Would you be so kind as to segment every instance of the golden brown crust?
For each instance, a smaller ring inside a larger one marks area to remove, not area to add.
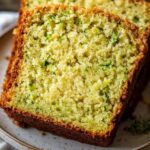
[[[114,130],[110,137],[105,138],[105,136],[93,136],[87,132],[84,132],[78,128],[73,129],[66,125],[67,126],[62,126],[62,125],[58,123],[58,124],[53,123],[46,121],[42,119],[37,118],[36,116],[32,116],[31,114],[25,113],[19,112],[21,111],[13,110],[13,111],[8,108],[9,109],[5,109],[5,110],[9,116],[10,117],[14,119],[14,120],[19,122],[19,126],[20,124],[22,128],[23,127],[27,125],[34,127],[40,130],[47,131],[57,135],[65,137],[71,139],[79,141],[83,143],[86,143],[95,145],[100,146],[105,146],[103,147],[110,145],[113,141],[115,134]]]
[[[0,103],[0,105],[4,105],[4,104],[6,101],[3,101],[3,97],[7,97],[7,101],[11,100],[10,99],[11,97],[12,96],[7,94],[10,92],[8,92],[12,87],[15,84],[16,78],[18,75],[20,68],[21,63],[20,65],[20,63],[23,56],[22,53],[21,49],[22,51],[23,43],[24,43],[23,38],[24,26],[27,21],[28,18],[25,18],[23,19],[23,15],[21,15],[22,17],[19,18],[19,20],[18,24],[19,24],[18,28],[15,29],[14,40],[14,45],[12,53],[7,70],[6,75],[6,77],[3,84],[3,92],[2,97]]]
[[[150,68],[150,36],[148,36],[149,34],[149,32],[146,32],[147,42],[148,43],[149,43],[148,47],[149,49],[149,50],[144,62],[144,65],[138,77],[134,90],[132,93],[132,95],[129,101],[127,109],[125,111],[123,118],[124,119],[128,118],[134,111],[138,103],[142,98],[142,93],[148,83],[148,81],[150,78],[149,79],[150,75],[150,70],[149,70]]]
[[[63,10],[67,8],[63,5],[52,5],[54,6],[44,7],[45,8],[40,7],[30,12],[24,12],[21,16],[19,21],[19,25],[15,36],[15,44],[14,48],[7,72],[6,77],[3,88],[3,93],[0,101],[0,105],[8,112],[10,116],[21,122],[25,122],[30,125],[38,128],[41,129],[52,132],[56,134],[64,136],[81,141],[82,142],[98,145],[105,146],[109,145],[112,141],[123,113],[126,107],[132,91],[136,82],[138,75],[143,65],[144,61],[145,58],[148,51],[147,50],[146,44],[145,35],[139,36],[138,29],[139,28],[135,26],[127,21],[122,21],[119,17],[105,13],[103,11],[96,8],[85,10],[84,8],[72,7],[73,10],[78,11],[82,13],[88,14],[93,13],[93,12],[102,16],[107,16],[108,20],[114,20],[119,24],[124,24],[127,28],[127,29],[132,31],[135,36],[135,37],[139,37],[138,40],[137,48],[139,49],[140,53],[139,58],[136,63],[135,67],[131,73],[130,71],[129,80],[125,85],[123,89],[123,92],[121,97],[120,104],[118,104],[118,108],[115,113],[111,124],[109,130],[104,133],[93,133],[79,128],[63,122],[55,122],[53,119],[35,115],[30,113],[25,112],[21,110],[10,108],[7,106],[7,102],[11,101],[11,91],[15,85],[16,84],[17,84],[16,80],[20,69],[22,56],[23,56],[22,51],[23,46],[24,42],[23,37],[24,31],[24,27],[27,25],[31,18],[31,14],[35,11],[39,11],[43,10],[43,13],[47,11],[55,11],[59,9]],[[69,133],[72,132],[72,134]]]

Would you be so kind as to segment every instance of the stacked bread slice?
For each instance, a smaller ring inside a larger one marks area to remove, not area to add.
[[[83,1],[79,0],[73,1],[57,1],[23,0],[21,8],[20,18],[18,22],[18,26],[15,32],[15,38],[14,47],[8,68],[0,102],[1,107],[7,112],[10,117],[22,124],[30,126],[62,136],[86,143],[102,146],[107,146],[111,144],[114,138],[121,119],[126,110],[135,104],[134,97],[138,94],[141,89],[141,81],[147,73],[147,67],[149,55],[148,44],[150,19],[149,12],[150,9],[149,4],[143,1],[104,1],[100,0],[94,1]],[[137,12],[140,8],[141,12]]]
[[[146,0],[34,0],[36,1],[30,0],[22,0],[22,7],[23,7],[29,10],[33,9],[36,7],[42,6],[46,6],[48,4],[59,4],[61,3],[70,6],[76,6],[88,8],[95,7],[102,9],[106,12],[110,12],[111,13],[119,16],[124,19],[128,19],[131,22],[135,24],[141,29],[145,30],[146,28],[150,26],[150,3],[145,1]]]

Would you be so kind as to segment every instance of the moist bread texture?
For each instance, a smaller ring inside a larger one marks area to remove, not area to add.
[[[0,101],[0,105],[9,113],[9,115],[19,121],[31,126],[83,142],[98,145],[105,146],[109,145],[112,141],[119,122],[126,107],[137,78],[143,64],[148,51],[145,45],[145,38],[139,35],[138,28],[127,21],[123,21],[117,17],[104,12],[98,9],[87,9],[75,7],[66,7],[62,5],[54,5],[49,7],[39,8],[35,10],[25,12],[21,17],[19,22],[19,26],[16,33],[14,50],[11,58],[4,84],[4,90]]]
[[[145,0],[85,0],[74,0],[76,1],[68,0],[41,0],[22,0],[22,8],[30,9],[34,9],[35,7],[42,6],[49,4],[54,4],[63,3],[63,4],[72,6],[75,5],[87,8],[96,7],[98,7],[107,12],[107,11],[114,14],[119,16],[123,19],[127,19],[128,20],[139,27],[141,34],[150,34],[149,30],[150,28],[150,2],[148,2]],[[139,88],[135,87],[136,89],[132,96],[131,100],[133,100],[132,105],[134,106],[128,107],[125,114],[127,117],[130,113],[128,112],[133,112],[136,105],[139,99],[140,99],[139,92],[135,92],[139,90],[141,94],[146,84],[140,84],[141,86],[138,85],[140,81],[141,82],[146,83],[148,77],[148,74],[147,75],[148,70],[143,68],[144,72],[142,71],[147,77],[145,77],[143,74],[142,76],[141,78],[139,77],[137,85]],[[147,65],[148,69],[149,68],[148,66],[150,65]],[[142,89],[140,88],[139,87],[143,87]]]
[[[150,27],[150,2],[146,2],[145,0],[22,0],[22,6],[28,9],[33,9],[38,6],[44,6],[48,4],[55,4],[62,3],[70,6],[75,5],[88,8],[95,7],[97,7],[114,14],[120,16],[121,18],[131,20],[129,21],[140,27],[141,30],[145,30],[146,28]]]

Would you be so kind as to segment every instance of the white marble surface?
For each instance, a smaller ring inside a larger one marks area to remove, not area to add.
[[[2,36],[16,25],[17,20],[18,16],[18,13],[12,12],[0,12],[0,38]]]
[[[5,142],[1,139],[0,140],[0,150],[16,150],[14,148]]]

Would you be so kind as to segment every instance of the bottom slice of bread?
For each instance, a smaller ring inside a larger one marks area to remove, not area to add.
[[[115,16],[105,13],[98,9],[86,9],[74,7],[66,7],[62,5],[56,5],[47,7],[39,8],[32,11],[22,13],[17,31],[15,37],[15,44],[4,84],[3,93],[0,102],[1,107],[13,118],[18,121],[37,128],[43,130],[59,135],[86,143],[102,146],[107,146],[112,143],[118,126],[124,112],[129,104],[129,100],[134,89],[140,72],[145,62],[146,56],[148,52],[146,45],[146,39],[140,35],[137,27]]]
[[[73,131],[56,125],[50,124],[48,122],[44,122],[43,120],[38,121],[40,120],[35,117],[34,119],[30,114],[23,114],[19,112],[15,111],[13,111],[10,109],[5,109],[5,111],[8,115],[11,119],[12,118],[15,124],[23,128],[35,127],[36,128],[43,131],[50,132],[54,134],[62,136],[79,141],[85,143],[93,144],[103,146],[108,146],[111,142],[112,144],[115,134],[115,130],[113,135],[112,133],[112,137],[109,138],[109,140],[97,140],[93,139],[88,135],[84,135],[75,130]],[[147,83],[147,82],[149,79],[150,72],[149,71],[150,67],[150,63],[147,59],[147,61],[143,67],[139,75],[138,80],[136,84],[131,97],[129,101],[128,107],[126,109],[123,116],[123,120],[128,118],[132,113],[136,107],[138,103],[142,98],[142,92]]]

